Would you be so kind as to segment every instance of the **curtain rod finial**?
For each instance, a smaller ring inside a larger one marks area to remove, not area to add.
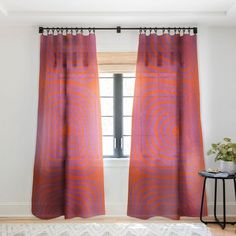
[[[43,27],[39,27],[39,33],[43,33]]]
[[[194,26],[193,30],[194,34],[197,34],[197,30],[198,31],[196,26],[195,28]]]

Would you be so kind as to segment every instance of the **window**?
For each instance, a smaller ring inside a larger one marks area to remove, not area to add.
[[[102,122],[103,154],[104,157],[117,157],[115,158],[127,157],[130,155],[131,137],[132,113],[134,90],[135,78],[134,73],[115,74],[109,73],[101,74],[100,75],[99,81],[100,85],[101,107]]]

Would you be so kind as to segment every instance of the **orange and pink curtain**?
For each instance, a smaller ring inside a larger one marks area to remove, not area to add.
[[[159,36],[155,34],[148,35],[140,34],[139,43],[134,102],[133,113],[132,136],[129,181],[128,215],[144,219],[155,216],[162,216],[177,219],[181,216],[199,216],[200,203],[202,188],[202,184],[201,179],[198,175],[198,171],[204,168],[203,150],[200,117],[199,90],[197,52],[196,35],[185,34],[180,36],[179,34],[173,35],[166,34]],[[204,212],[206,215],[206,208]]]
[[[41,35],[40,77],[39,88],[39,98],[37,139],[34,171],[32,204],[32,213],[39,218],[48,219],[64,215],[65,218],[80,217],[88,217],[105,214],[104,203],[103,162],[102,157],[100,107],[99,96],[98,74],[96,56],[95,34],[90,34],[86,36],[81,34],[74,35],[70,34],[65,35],[60,34],[56,35]]]

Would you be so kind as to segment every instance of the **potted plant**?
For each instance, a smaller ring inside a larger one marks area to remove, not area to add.
[[[232,143],[230,138],[223,138],[225,139],[221,142],[215,144],[215,143],[212,144],[210,150],[206,153],[209,155],[215,155],[215,161],[220,161],[220,170],[223,172],[227,172],[230,174],[235,174],[236,172],[236,143]]]

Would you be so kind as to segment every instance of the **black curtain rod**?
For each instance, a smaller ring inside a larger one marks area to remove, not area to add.
[[[112,28],[106,27],[39,27],[39,33],[43,33],[45,29],[47,31],[52,30],[52,31],[56,30],[60,31],[61,30],[70,30],[81,31],[86,30],[90,31],[105,30],[103,31],[110,30],[116,30],[117,33],[121,33],[121,30],[138,30],[142,31],[155,30],[169,30],[167,31],[174,30],[193,30],[193,34],[197,34],[197,27],[138,27],[124,27],[118,26],[116,27],[110,27]]]

